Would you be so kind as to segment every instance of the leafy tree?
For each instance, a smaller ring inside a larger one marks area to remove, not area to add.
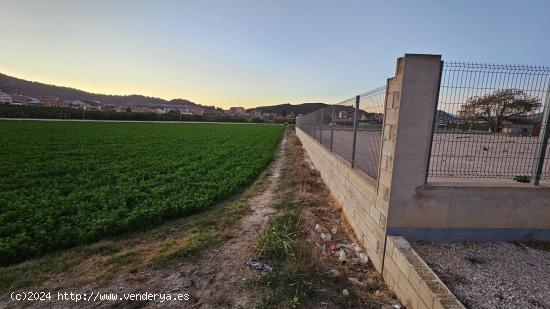
[[[502,122],[515,116],[522,115],[533,111],[542,106],[538,98],[529,96],[519,89],[506,89],[497,91],[492,94],[488,94],[481,96],[475,96],[468,99],[466,104],[462,105],[460,110],[460,114],[466,117],[481,119],[487,122],[493,132],[499,132]]]

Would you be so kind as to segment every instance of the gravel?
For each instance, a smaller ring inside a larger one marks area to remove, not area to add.
[[[528,243],[524,244],[506,243],[475,243],[471,242],[463,243],[447,243],[411,242],[414,249],[428,264],[467,308],[550,308],[550,243]]]

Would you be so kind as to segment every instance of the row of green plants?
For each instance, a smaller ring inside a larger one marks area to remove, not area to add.
[[[103,123],[55,123],[0,121],[0,198],[0,264],[8,265],[53,251],[92,242],[105,237],[152,227],[166,220],[187,215],[222,200],[253,180],[268,164],[284,132],[284,126],[269,125],[177,124]]]
[[[239,122],[264,123],[268,121],[260,117],[244,116],[234,116],[219,114],[191,115],[181,115],[176,113],[156,114],[158,113],[128,112],[100,111],[94,111],[62,107],[21,106],[13,105],[0,105],[0,118],[19,118],[42,119],[84,120],[104,120],[149,121],[187,121],[210,122]]]

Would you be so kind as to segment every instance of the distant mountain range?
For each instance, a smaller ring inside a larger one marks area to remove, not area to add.
[[[458,119],[458,117],[446,112],[441,110],[437,110],[436,113],[436,122],[444,122],[453,121]]]
[[[311,103],[291,104],[287,103],[285,104],[276,105],[270,106],[263,106],[250,109],[246,110],[249,112],[259,111],[267,113],[276,113],[284,116],[293,114],[295,115],[304,114],[304,115],[326,107],[331,106],[331,105],[324,103]],[[458,117],[446,112],[441,110],[436,110],[436,122],[444,122],[456,120],[458,119]],[[342,106],[339,108],[349,109],[350,112],[353,112],[353,106]]]
[[[258,111],[266,113],[276,113],[280,115],[285,116],[293,114],[295,115],[311,113],[312,112],[324,108],[330,105],[323,103],[305,103],[297,104],[293,105],[293,104],[286,103],[286,104],[275,105],[271,106],[264,106],[248,109],[246,110],[249,112]]]
[[[220,109],[213,106],[206,106],[184,99],[178,99],[168,100],[140,95],[109,95],[92,93],[73,88],[64,87],[29,81],[13,77],[0,73],[0,90],[12,94],[21,94],[27,96],[38,98],[45,96],[50,96],[63,99],[99,101],[104,105],[115,105],[131,107],[132,106],[163,107],[183,105],[188,106],[199,106],[211,110]],[[248,112],[258,112],[276,114],[283,116],[307,114],[331,105],[324,103],[310,103],[292,104],[286,103],[272,106],[263,106],[247,109]],[[444,111],[438,110],[436,116],[437,122],[455,120],[457,117]]]
[[[13,77],[0,73],[0,90],[7,93],[14,94],[21,94],[27,96],[39,98],[45,96],[50,96],[65,99],[99,101],[105,105],[134,106],[170,106],[179,105],[198,106],[215,109],[213,107],[207,107],[185,99],[174,99],[169,101],[164,99],[139,95],[109,95],[92,93],[68,87],[64,87],[29,81]]]

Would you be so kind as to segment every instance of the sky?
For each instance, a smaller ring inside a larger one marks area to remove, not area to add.
[[[387,0],[383,1],[263,0],[186,1],[106,0],[83,1],[77,0],[0,0],[0,72],[20,78],[106,94],[140,94],[168,99],[183,98],[205,105],[250,107],[286,103],[317,102],[334,103],[383,85],[394,72],[396,58],[406,53],[442,54],[444,60],[501,63],[550,65],[550,0],[496,1]]]

